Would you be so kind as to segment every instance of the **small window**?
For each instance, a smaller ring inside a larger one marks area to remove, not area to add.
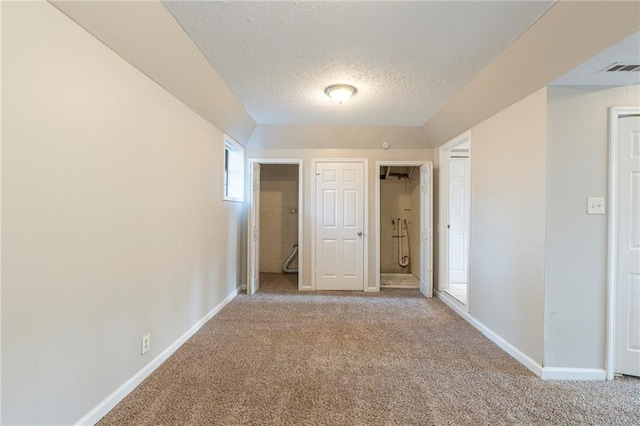
[[[225,135],[224,140],[225,144],[224,161],[224,194],[223,199],[229,201],[244,202],[244,148],[230,137]]]

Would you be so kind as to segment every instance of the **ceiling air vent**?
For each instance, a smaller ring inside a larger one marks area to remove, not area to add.
[[[640,70],[640,65],[630,64],[623,64],[615,63],[604,70],[607,72],[639,72]]]

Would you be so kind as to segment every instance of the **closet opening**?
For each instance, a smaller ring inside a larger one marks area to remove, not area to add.
[[[259,290],[261,281],[268,283],[270,287],[279,287],[297,289],[302,288],[302,217],[301,213],[302,201],[302,167],[301,160],[259,160],[251,159],[250,164],[250,202],[248,210],[248,278],[247,293],[252,294]]]

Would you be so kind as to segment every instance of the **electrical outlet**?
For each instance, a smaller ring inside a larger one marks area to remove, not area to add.
[[[144,354],[149,351],[150,347],[150,333],[148,333],[142,336],[141,347],[141,353]]]

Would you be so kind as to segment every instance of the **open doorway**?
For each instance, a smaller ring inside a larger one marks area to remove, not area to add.
[[[430,162],[393,161],[395,162],[377,162],[376,199],[376,224],[377,228],[376,251],[377,270],[376,283],[378,288],[418,288],[427,298],[432,296],[432,176],[432,166]]]
[[[302,213],[302,160],[259,160],[253,159],[249,161],[250,179],[250,201],[248,209],[248,278],[247,293],[252,294],[258,290],[261,280],[267,280],[275,285],[301,288],[302,284]]]
[[[439,148],[440,157],[440,240],[441,254],[439,291],[443,292],[468,308],[469,294],[469,259],[470,237],[470,194],[471,186],[470,175],[471,157],[470,134],[466,133]]]
[[[609,162],[608,251],[608,269],[607,292],[608,306],[606,360],[607,379],[613,380],[615,374],[620,374],[640,377],[640,265],[638,251],[640,244],[640,140],[640,106],[634,107],[614,107],[610,109],[609,127],[610,131],[609,142],[610,155]],[[589,199],[589,209],[597,210],[597,199]]]

